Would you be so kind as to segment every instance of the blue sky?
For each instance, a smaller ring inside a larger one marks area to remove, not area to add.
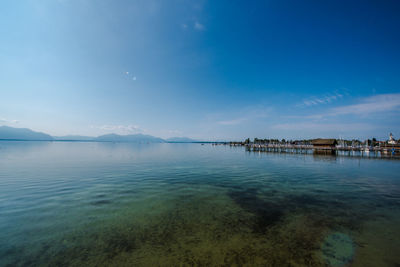
[[[254,138],[311,138],[318,137],[373,138],[387,138],[389,132],[400,137],[400,4],[396,1],[225,1],[145,0],[141,1],[41,0],[1,1],[0,16],[0,125],[23,127],[56,135],[76,134],[85,135],[99,135],[113,132],[121,134],[142,133],[163,137],[182,136],[209,140]]]

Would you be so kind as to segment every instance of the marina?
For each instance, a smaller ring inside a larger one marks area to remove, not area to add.
[[[370,146],[351,146],[339,145],[336,139],[315,139],[309,144],[298,144],[286,143],[270,144],[272,143],[265,144],[252,142],[246,143],[233,142],[225,143],[231,146],[245,146],[246,151],[255,152],[287,153],[294,154],[317,154],[328,155],[347,156],[364,157],[387,158],[400,159],[400,146],[396,145]]]

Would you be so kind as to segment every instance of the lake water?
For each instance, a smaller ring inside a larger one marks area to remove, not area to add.
[[[400,266],[400,160],[394,160],[246,152],[243,148],[194,144],[150,144],[62,142],[0,142],[0,266],[265,266]]]

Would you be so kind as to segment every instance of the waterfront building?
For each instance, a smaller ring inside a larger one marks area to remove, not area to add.
[[[394,140],[393,136],[391,132],[389,136],[388,144],[392,145],[396,145],[397,143],[395,139]]]
[[[322,153],[326,154],[335,153],[335,149],[337,144],[337,140],[335,139],[315,139],[311,141],[314,148],[314,153]]]

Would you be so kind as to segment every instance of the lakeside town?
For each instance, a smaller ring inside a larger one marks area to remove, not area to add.
[[[249,137],[245,141],[239,142],[235,142],[223,143],[232,146],[245,146],[247,151],[260,152],[298,153],[312,154],[338,155],[347,156],[385,157],[400,158],[400,140],[395,139],[391,132],[387,140],[378,140],[375,138],[369,139],[362,141],[356,139],[350,140],[329,138],[329,139],[318,138],[316,139],[290,140],[280,139],[263,139],[255,138],[251,141]]]

